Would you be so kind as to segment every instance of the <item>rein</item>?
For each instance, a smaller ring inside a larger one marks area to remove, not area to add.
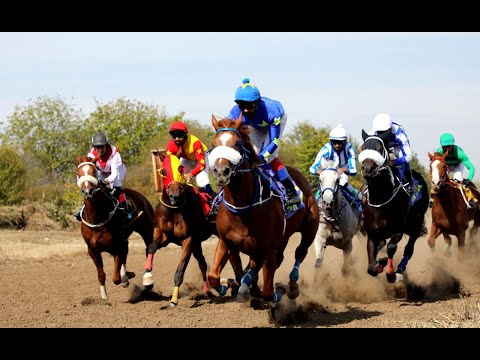
[[[104,221],[100,223],[94,224],[87,222],[83,217],[83,212],[85,207],[85,203],[81,208],[80,213],[81,219],[84,224],[91,228],[97,228],[103,226],[109,222],[112,218],[113,217],[116,210],[118,208],[119,202],[115,197],[111,196],[107,196],[112,202],[114,206],[113,210],[109,213],[108,218]],[[101,189],[97,188],[93,191],[97,192]]]

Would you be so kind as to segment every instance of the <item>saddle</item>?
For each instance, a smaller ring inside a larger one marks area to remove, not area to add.
[[[462,196],[467,207],[469,209],[472,207],[478,207],[477,203],[478,203],[479,200],[475,193],[477,193],[475,185],[472,184],[473,189],[466,184],[460,183],[453,180],[449,180],[450,185],[454,187],[459,190],[462,194]]]

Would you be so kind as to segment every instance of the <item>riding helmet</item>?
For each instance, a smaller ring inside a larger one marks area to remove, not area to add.
[[[376,131],[385,131],[391,129],[392,125],[392,121],[391,116],[385,113],[378,113],[373,120],[373,130]]]
[[[339,125],[331,130],[329,135],[329,139],[332,140],[338,140],[343,141],[347,140],[347,133],[345,128],[343,128],[342,124],[339,124]]]
[[[180,121],[174,121],[170,126],[168,131],[170,133],[174,131],[183,131],[186,135],[188,132],[188,130],[186,124]]]
[[[92,137],[92,145],[95,146],[102,146],[108,144],[109,141],[107,135],[103,132],[98,132],[100,133],[95,133]]]
[[[440,145],[443,146],[450,146],[455,144],[455,140],[452,134],[448,133],[445,133],[441,135],[440,140]]]
[[[241,86],[237,88],[235,95],[235,101],[255,102],[256,101],[260,100],[260,93],[258,87],[257,87],[250,83],[250,81],[248,78],[244,78]]]

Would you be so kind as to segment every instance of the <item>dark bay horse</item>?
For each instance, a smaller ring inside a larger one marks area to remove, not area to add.
[[[197,260],[203,279],[202,290],[211,295],[207,280],[207,263],[202,251],[201,243],[216,233],[216,225],[213,217],[207,218],[209,208],[205,208],[206,203],[205,193],[201,193],[195,188],[186,184],[184,173],[184,167],[180,165],[180,161],[178,157],[172,154],[160,153],[161,167],[159,171],[163,180],[159,185],[159,203],[155,209],[155,226],[153,236],[153,241],[148,248],[148,252],[143,279],[143,285],[149,288],[153,287],[154,281],[152,272],[154,255],[157,250],[171,243],[181,246],[182,250],[181,258],[174,276],[174,288],[170,304],[175,307],[178,303],[179,286],[183,283],[184,275],[192,253]],[[243,275],[241,262],[239,256],[231,261],[238,261],[235,268]]]
[[[123,213],[117,210],[119,202],[114,196],[110,194],[111,189],[107,188],[102,182],[97,179],[98,175],[95,164],[96,160],[88,157],[77,156],[77,184],[84,196],[84,204],[81,210],[82,223],[81,228],[82,235],[88,247],[88,252],[97,269],[101,298],[107,300],[107,292],[105,286],[106,275],[103,268],[102,252],[107,252],[114,257],[113,283],[117,285],[121,283],[126,288],[129,284],[129,279],[136,275],[132,272],[127,272],[126,265],[128,250],[128,238],[134,231],[141,235],[147,248],[152,243],[154,223],[153,216],[153,209],[146,197],[134,190],[125,188],[125,194],[130,205],[142,214],[125,225]]]
[[[367,182],[368,189],[362,200],[363,205],[364,227],[368,237],[367,247],[368,259],[368,273],[373,276],[377,276],[386,265],[386,277],[389,282],[394,282],[402,279],[408,262],[413,256],[415,242],[420,236],[424,221],[425,214],[428,208],[428,192],[427,185],[420,173],[412,170],[412,175],[418,183],[411,187],[414,191],[412,195],[408,194],[401,182],[388,164],[389,160],[389,155],[385,145],[387,141],[387,136],[368,136],[363,129],[362,134],[364,144],[358,158],[362,166],[362,174]],[[397,249],[397,245],[405,233],[409,235],[408,242],[404,250],[403,258],[399,264],[395,273],[393,265],[393,257]],[[387,246],[388,259],[381,259],[378,263],[376,258],[379,251],[385,246],[387,239],[390,239]]]
[[[318,207],[307,180],[299,171],[291,167],[287,167],[289,173],[303,193],[303,205],[290,217],[286,220],[282,198],[273,192],[268,181],[264,180],[259,171],[260,160],[256,154],[250,140],[248,127],[242,125],[242,115],[237,119],[217,119],[212,115],[212,124],[216,131],[216,135],[212,142],[213,148],[209,156],[209,163],[213,170],[217,185],[223,187],[223,199],[218,210],[217,225],[219,239],[214,258],[214,263],[208,276],[209,284],[221,294],[225,291],[220,282],[220,273],[230,254],[241,252],[248,255],[250,259],[247,272],[241,280],[240,293],[249,294],[249,286],[255,285],[259,270],[263,270],[263,288],[260,296],[266,301],[279,301],[286,289],[277,287],[274,292],[274,275],[284,258],[284,251],[291,236],[296,232],[301,232],[301,241],[295,252],[295,261],[290,277],[288,296],[295,299],[299,294],[297,282],[299,275],[299,267],[315,237],[319,221]]]
[[[477,233],[480,226],[480,213],[478,206],[472,207],[469,203],[465,186],[449,179],[448,174],[448,166],[445,160],[449,152],[442,154],[435,152],[433,155],[428,153],[430,160],[430,174],[433,196],[431,229],[428,240],[429,247],[434,251],[436,238],[442,234],[447,245],[445,253],[450,255],[452,240],[450,235],[456,236],[458,241],[458,248],[461,254],[464,249],[466,234],[470,221],[475,220],[469,232],[470,238],[473,238]],[[480,199],[478,191],[474,188],[469,190],[473,192],[476,199]]]

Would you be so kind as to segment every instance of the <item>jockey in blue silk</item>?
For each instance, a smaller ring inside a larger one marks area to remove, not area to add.
[[[388,144],[385,144],[390,155],[389,166],[398,168],[400,175],[400,177],[404,179],[407,186],[406,190],[410,193],[413,187],[412,184],[412,175],[409,162],[412,160],[413,156],[410,146],[408,137],[402,125],[392,120],[390,115],[385,113],[379,113],[374,117],[371,132],[370,130],[369,135],[379,135],[386,132],[389,132],[389,139]]]
[[[252,84],[246,77],[236,91],[235,98],[236,105],[230,111],[228,118],[233,119],[237,119],[242,112],[242,122],[250,126],[251,130],[250,137],[256,152],[261,160],[270,164],[284,186],[286,190],[288,198],[286,205],[298,204],[301,200],[299,196],[292,180],[286,168],[278,157],[280,140],[287,121],[287,116],[283,107],[280,102],[260,95],[259,88]]]
[[[356,159],[356,151],[352,144],[348,142],[346,129],[340,124],[331,130],[329,136],[329,141],[319,151],[313,164],[309,169],[309,172],[314,175],[319,175],[328,160],[334,160],[338,165],[338,171],[340,175],[339,180],[339,184],[342,188],[343,192],[347,197],[350,203],[353,199],[359,211],[362,210],[360,198],[358,196],[358,191],[353,186],[348,183],[348,176],[354,176],[357,174]]]

